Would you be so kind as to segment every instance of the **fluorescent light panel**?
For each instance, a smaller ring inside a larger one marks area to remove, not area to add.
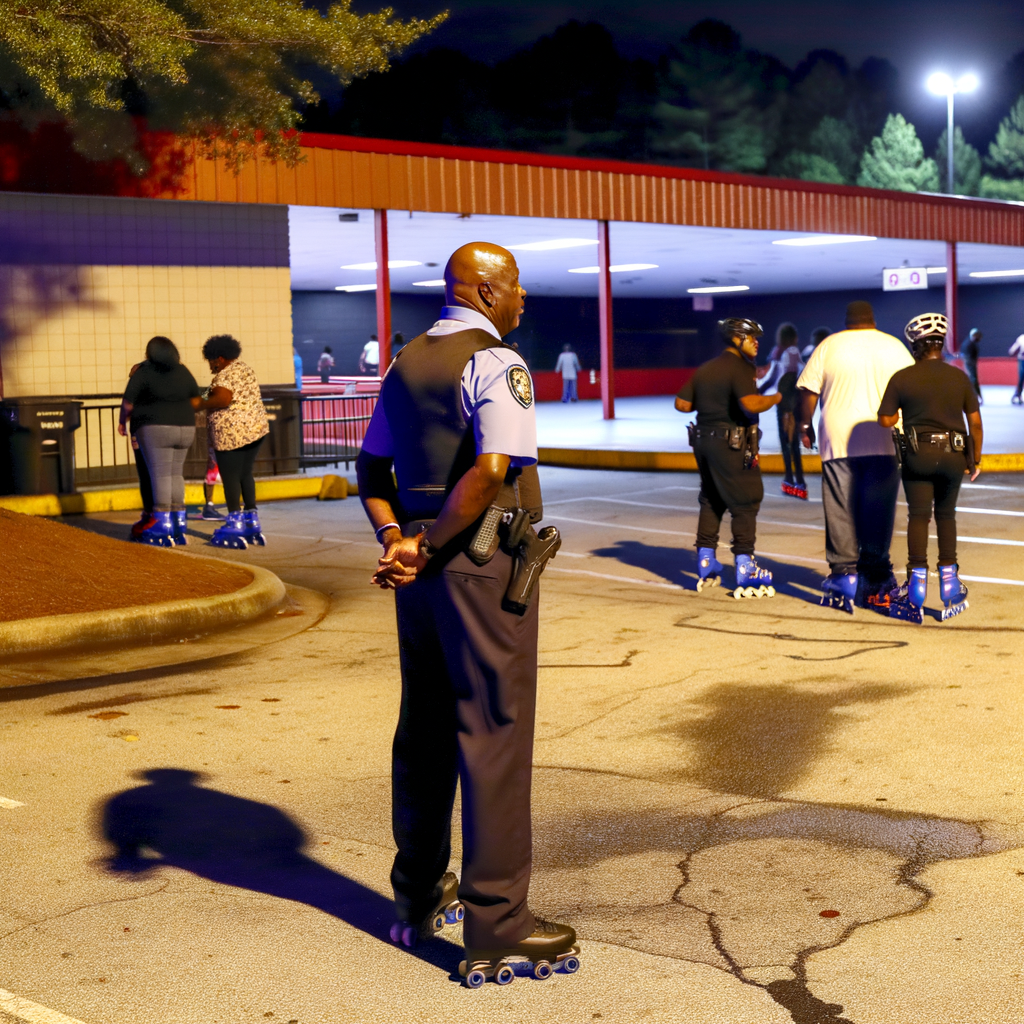
[[[992,278],[1001,277],[1024,276],[1024,269],[1019,269],[1015,270],[1006,270],[984,271],[972,272],[968,275],[973,278]]]
[[[608,268],[610,273],[614,273],[645,270],[658,268],[658,264],[637,263],[633,264],[612,265]],[[595,266],[591,267],[582,267],[569,269],[568,273],[589,274],[596,274],[600,272],[600,267]]]
[[[546,251],[594,245],[598,244],[596,239],[564,238],[517,244],[505,246],[510,250],[535,251]]]
[[[750,286],[742,285],[736,285],[734,286],[715,286],[692,288],[687,289],[689,294],[707,294],[748,291]]]
[[[445,285],[445,281],[442,277],[442,279],[429,280],[412,282],[413,286],[422,287],[441,287]]]
[[[376,282],[372,284],[355,284],[339,286],[335,286],[335,290],[343,292],[356,292],[375,291],[377,288]]]
[[[944,266],[938,267],[926,267],[926,273],[931,274],[938,274],[947,272],[947,267]]]
[[[420,261],[397,260],[388,260],[388,269],[399,269],[423,265]],[[377,265],[376,261],[361,263],[340,266],[340,269],[353,270],[377,270]]]
[[[790,246],[811,246],[873,241],[878,239],[874,236],[847,235],[825,234],[823,235],[816,235],[774,240],[772,244]]]

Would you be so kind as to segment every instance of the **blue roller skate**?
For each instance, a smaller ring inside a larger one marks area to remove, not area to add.
[[[215,530],[210,539],[212,545],[219,547],[239,549],[243,550],[247,548],[246,529],[247,528],[241,511],[230,513],[224,523]]]
[[[253,509],[242,512],[245,525],[245,538],[248,543],[262,546],[266,546],[266,540],[262,532],[257,510]]]
[[[958,573],[958,565],[954,564],[947,566],[939,566],[940,584],[940,594],[944,607],[941,614],[941,620],[945,621],[960,614],[969,607],[967,599],[968,591],[960,579]]]
[[[465,911],[458,897],[458,879],[454,873],[446,872],[432,893],[425,913],[420,914],[408,906],[400,906],[396,900],[397,920],[390,928],[391,941],[411,949],[421,940],[428,939],[439,933],[447,925],[453,925],[463,920]]]
[[[715,557],[715,549],[708,547],[699,547],[698,552],[698,580],[696,586],[697,591],[701,593],[702,589],[718,586],[721,581],[722,564]]]
[[[773,577],[771,572],[758,566],[754,558],[749,555],[741,554],[736,557],[736,586],[733,592],[733,597],[737,599],[748,598],[774,597],[776,592],[772,584]]]
[[[889,617],[919,624],[923,623],[922,611],[927,593],[927,568],[914,568],[909,573],[906,581],[891,598],[888,611]]]
[[[821,587],[824,592],[820,602],[821,606],[836,608],[852,614],[858,587],[858,577],[856,573],[842,574],[832,573],[822,581]]]
[[[171,512],[154,512],[151,521],[131,539],[154,546],[174,547],[174,535],[175,527]]]
[[[187,534],[187,513],[185,509],[172,511],[172,517],[174,525],[173,540],[174,544],[180,546],[187,545],[188,541]]]

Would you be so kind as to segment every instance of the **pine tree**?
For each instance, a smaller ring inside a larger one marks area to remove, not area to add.
[[[913,125],[907,122],[901,114],[889,114],[880,136],[873,138],[862,156],[860,171],[857,182],[861,186],[910,192],[915,191],[938,191],[939,184],[938,170],[934,161],[924,156],[924,150]]]
[[[652,150],[686,165],[742,172],[763,172],[776,145],[786,78],[783,68],[775,61],[741,47],[739,34],[720,22],[708,20],[697,24],[667,58],[662,69],[661,99],[652,112],[657,126],[652,133]]]
[[[151,128],[175,132],[241,160],[258,145],[273,155],[297,158],[297,140],[289,133],[300,121],[299,107],[318,99],[311,78],[318,70],[341,82],[387,68],[390,58],[445,19],[397,21],[389,9],[363,16],[351,12],[351,0],[333,2],[323,14],[297,0],[57,0],[20,0],[3,4],[4,16],[0,21],[0,106],[12,108],[26,121],[59,120],[72,126],[78,148],[92,158],[140,157],[132,114],[145,114]]]
[[[953,194],[978,196],[981,177],[981,158],[977,150],[965,140],[961,129],[958,125],[954,130],[954,185]],[[944,130],[940,136],[935,151],[935,161],[939,173],[940,191],[949,192],[947,181],[948,171],[948,158],[947,147],[948,131]]]
[[[1005,199],[1024,201],[1024,95],[1021,95],[1008,115],[1000,124],[995,139],[990,145],[985,164],[994,171],[993,175],[987,174],[981,179],[980,194],[986,198]]]

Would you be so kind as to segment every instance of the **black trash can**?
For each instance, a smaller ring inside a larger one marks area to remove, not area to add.
[[[31,397],[7,399],[0,403],[0,494],[69,494],[75,492],[75,446],[74,431],[80,427],[82,403],[61,398],[52,399]]]
[[[301,402],[300,393],[294,389],[263,388],[262,392],[269,425],[269,434],[259,448],[254,467],[254,476],[298,474],[300,468],[301,446]]]

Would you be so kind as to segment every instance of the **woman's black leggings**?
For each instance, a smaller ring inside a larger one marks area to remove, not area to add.
[[[260,438],[255,441],[236,449],[216,451],[216,458],[224,490],[225,499],[229,513],[240,511],[243,500],[246,511],[256,509],[256,494],[253,467],[257,451],[264,438]]]
[[[927,551],[929,522],[934,508],[939,551],[938,565],[952,565],[957,563],[957,538],[955,508],[966,465],[963,453],[943,451],[922,441],[919,453],[908,452],[902,470],[903,485],[909,507],[907,536],[908,552],[907,569],[928,568]]]

